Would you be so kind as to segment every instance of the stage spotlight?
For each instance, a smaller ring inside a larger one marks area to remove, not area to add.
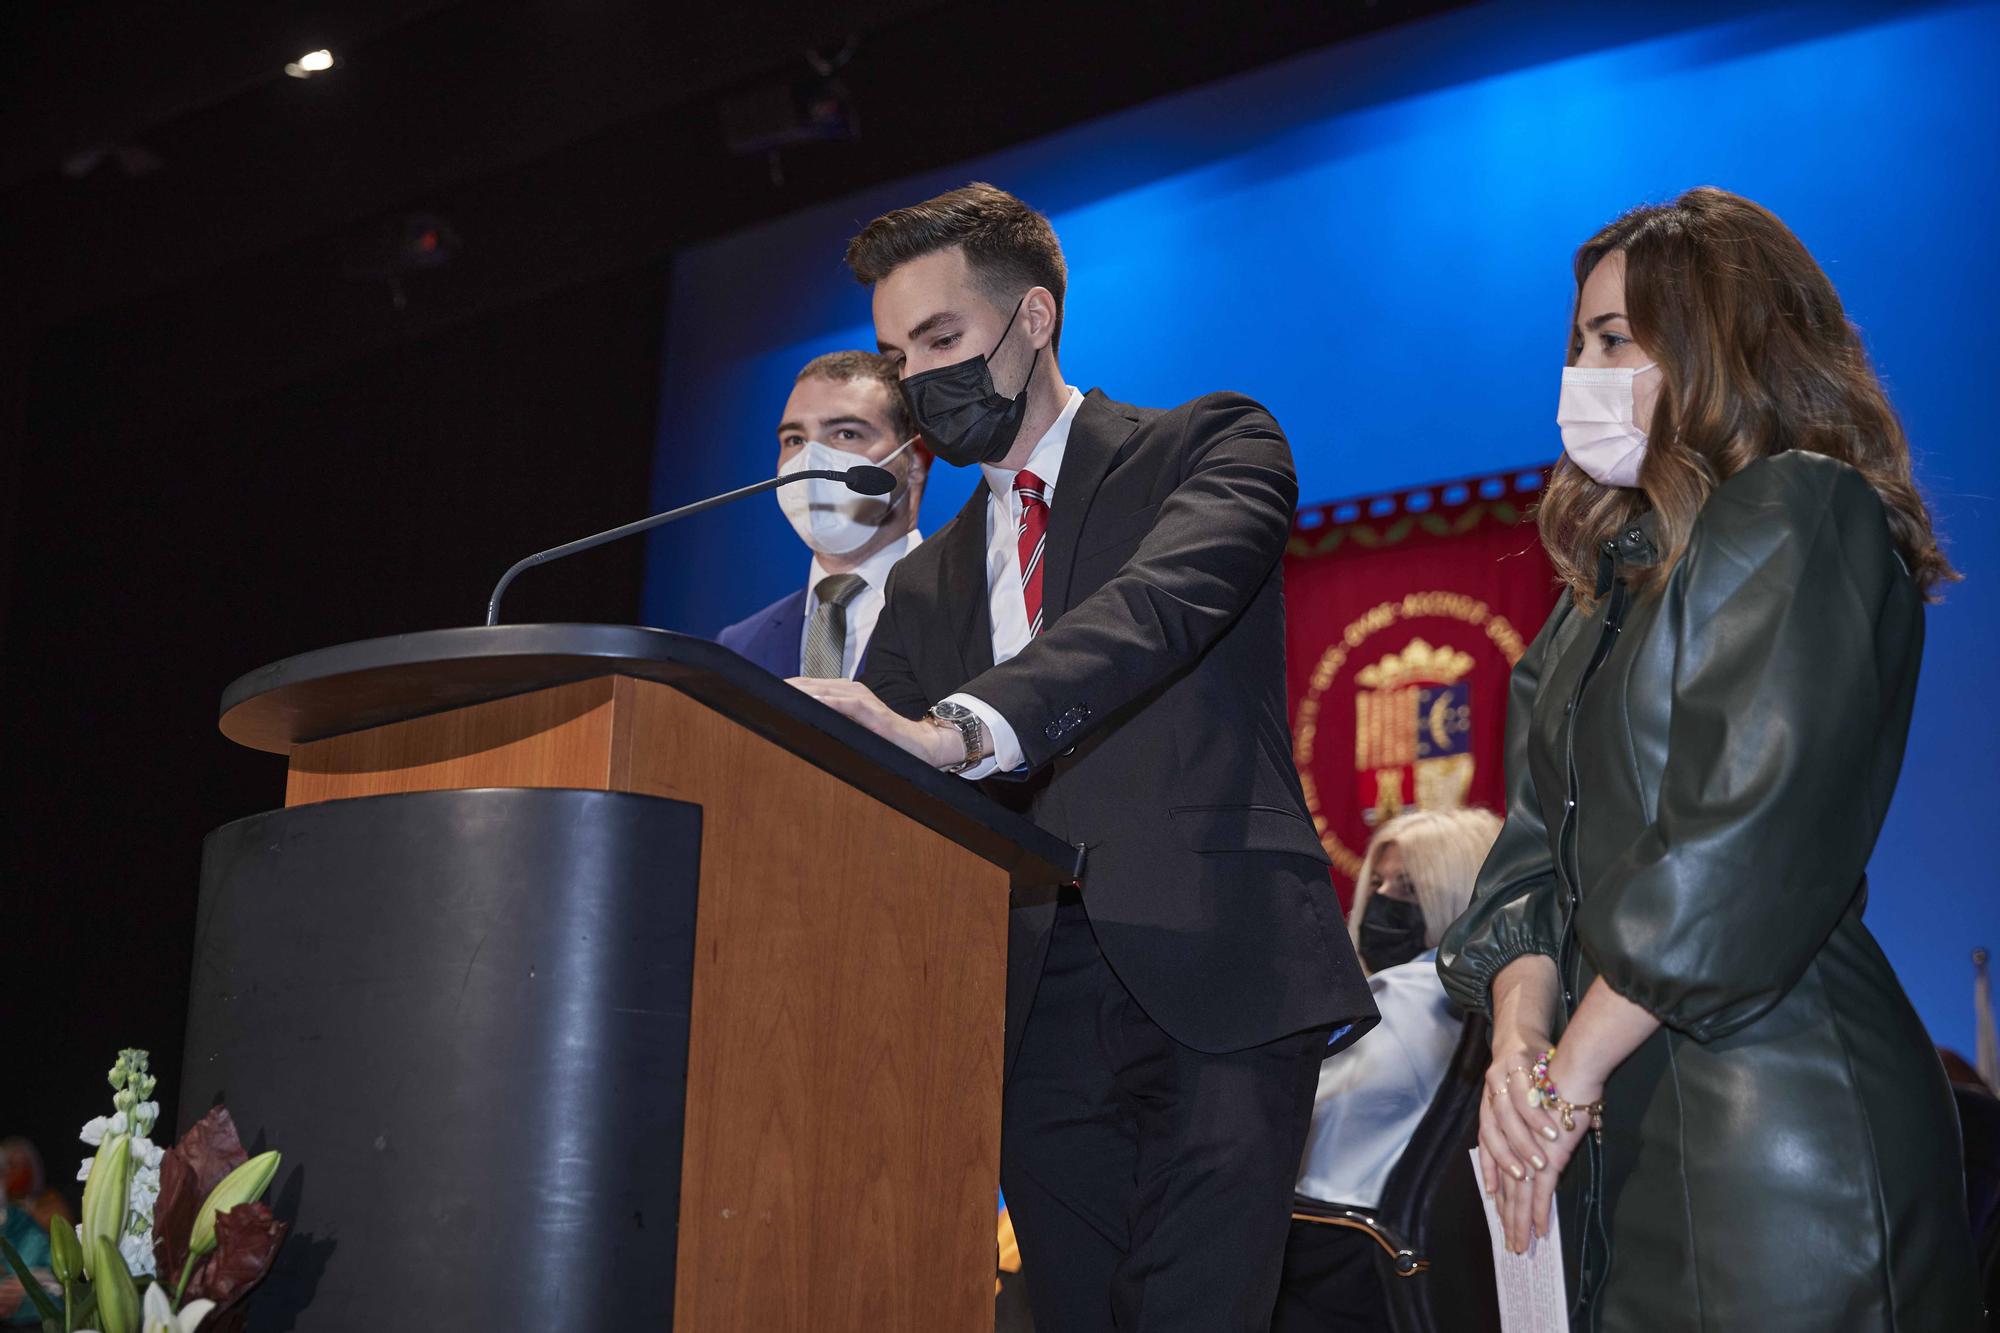
[[[288,63],[284,68],[285,73],[292,77],[303,79],[333,69],[337,63],[332,51],[325,49],[320,49],[306,53],[293,62]]]

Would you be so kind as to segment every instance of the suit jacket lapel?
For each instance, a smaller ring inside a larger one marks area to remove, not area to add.
[[[982,479],[946,531],[934,539],[943,545],[939,566],[939,618],[950,634],[963,671],[962,684],[990,669],[993,663],[990,599],[986,568],[988,488]]]
[[[1070,584],[1077,548],[1089,507],[1120,448],[1136,428],[1137,422],[1121,413],[1099,390],[1092,390],[1085,398],[1072,423],[1056,485],[1043,559],[1045,564],[1043,591],[1045,623],[1051,624],[1070,607]]]

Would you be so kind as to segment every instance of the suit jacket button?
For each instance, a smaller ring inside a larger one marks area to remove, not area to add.
[[[1057,722],[1051,722],[1045,728],[1044,733],[1046,738],[1050,740],[1056,740],[1062,733],[1062,728]]]

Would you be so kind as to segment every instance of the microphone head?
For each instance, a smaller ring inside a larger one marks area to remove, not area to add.
[[[883,468],[870,465],[858,465],[848,469],[844,476],[845,485],[851,490],[860,494],[874,496],[887,495],[895,489],[896,481],[894,474]]]

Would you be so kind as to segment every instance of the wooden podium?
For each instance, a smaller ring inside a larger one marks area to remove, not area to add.
[[[244,676],[224,694],[220,727],[233,741],[289,757],[285,807],[219,828],[205,846],[181,1124],[224,1097],[248,1142],[285,1150],[277,1197],[297,1229],[267,1287],[252,1301],[253,1326],[352,1329],[672,1327],[682,1330],[983,1330],[991,1327],[1009,893],[1046,892],[1080,874],[1079,853],[955,779],[929,769],[714,643],[620,626],[525,625],[450,630],[357,643],[292,658]]]

